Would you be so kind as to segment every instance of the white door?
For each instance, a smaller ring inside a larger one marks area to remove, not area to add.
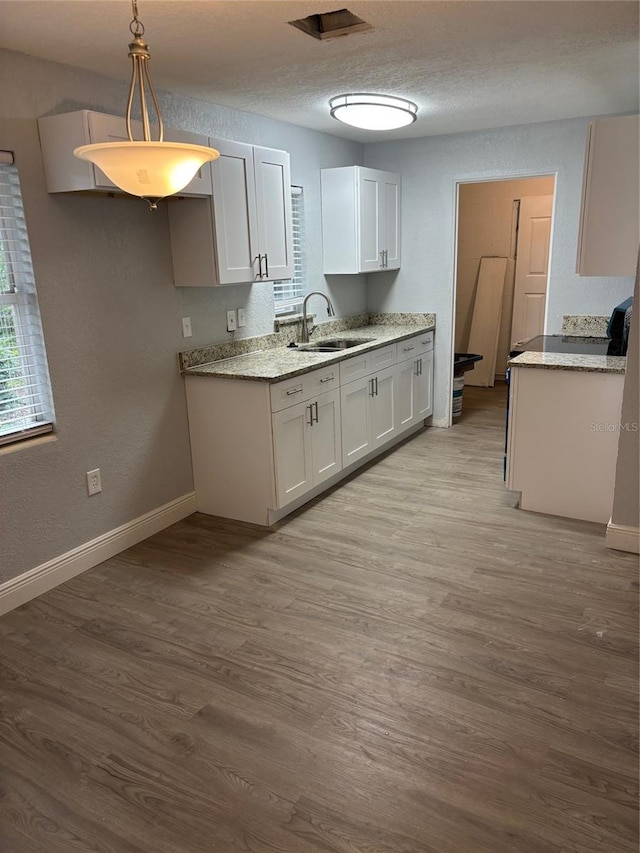
[[[255,280],[258,269],[256,258],[258,254],[255,185],[252,146],[227,140],[211,139],[210,144],[220,152],[220,157],[212,163],[214,230],[216,241],[218,274],[219,284],[225,284],[251,282]]]
[[[373,395],[370,399],[371,409],[372,442],[374,448],[386,443],[395,435],[397,429],[395,409],[395,402],[396,394],[395,390],[396,368],[392,366],[376,373],[372,380],[374,384]]]
[[[342,469],[341,421],[340,412],[340,392],[338,388],[320,396],[311,403],[311,414],[312,426],[310,426],[311,438],[312,474],[314,486],[324,481]]]
[[[358,190],[360,254],[359,261],[359,268],[361,272],[380,270],[382,263],[381,253],[382,249],[381,241],[382,221],[384,215],[383,198],[383,185],[380,179],[380,174],[377,170],[362,168],[358,169]]]
[[[293,278],[293,256],[290,165],[288,152],[264,148],[254,147],[255,186],[256,190],[258,238],[259,247],[258,252],[263,255],[262,274],[260,280],[280,280]]]
[[[413,375],[415,408],[415,422],[420,421],[432,415],[433,409],[433,352],[426,352],[417,359],[416,368]]]
[[[277,506],[282,507],[312,488],[313,483],[310,424],[312,410],[309,403],[300,403],[296,405],[273,414],[272,419],[276,481]]]
[[[537,197],[522,197],[520,204],[511,339],[512,345],[543,333],[548,279],[549,252],[553,196],[539,196]]]
[[[382,247],[385,251],[384,261],[386,269],[400,269],[401,221],[401,206],[400,176],[389,174],[384,179],[384,236],[382,240]]]
[[[370,402],[373,386],[371,377],[365,377],[349,383],[341,387],[342,440],[343,467],[346,467],[369,453],[372,448],[370,413]]]

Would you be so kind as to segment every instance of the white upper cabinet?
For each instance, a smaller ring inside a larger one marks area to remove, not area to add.
[[[324,274],[350,274],[400,268],[401,180],[399,175],[369,168],[355,166],[321,170]]]
[[[178,201],[169,204],[169,217],[174,276],[176,286],[207,286],[287,279],[293,277],[293,250],[291,216],[291,190],[289,156],[287,152],[253,146],[248,144],[212,138],[208,144],[220,151],[220,157],[211,163],[213,195],[204,202]]]
[[[96,165],[73,156],[74,149],[86,144],[128,141],[125,118],[87,110],[80,110],[41,118],[38,123],[47,187],[49,193],[91,191],[125,194]],[[211,171],[207,162],[198,172],[194,178],[179,194],[186,196],[211,196]],[[173,141],[208,146],[208,137],[186,131],[166,129],[164,135],[165,141]],[[135,138],[142,139],[142,126],[140,121],[132,121]]]
[[[587,139],[577,266],[577,273],[584,276],[635,276],[639,241],[639,131],[638,116],[597,119],[590,124]]]

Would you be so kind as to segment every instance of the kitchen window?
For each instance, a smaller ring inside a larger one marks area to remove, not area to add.
[[[291,280],[274,281],[274,300],[276,317],[295,313],[299,311],[303,300],[307,292],[305,249],[304,204],[303,191],[301,187],[292,187],[292,224],[294,275]]]
[[[0,151],[0,446],[53,431],[53,407],[45,348],[18,173],[12,153]]]

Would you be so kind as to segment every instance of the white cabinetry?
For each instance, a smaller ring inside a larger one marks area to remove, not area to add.
[[[396,344],[345,360],[340,366],[343,449],[343,463],[345,467],[361,459],[377,448],[391,440],[396,432],[395,399],[396,369]]]
[[[342,274],[372,272],[387,269],[396,269],[400,268],[401,220],[401,180],[399,175],[369,168],[354,166],[321,170],[324,274]]]
[[[403,430],[431,416],[433,402],[433,331],[399,343],[397,361],[397,399],[396,406],[399,431]]]
[[[611,517],[624,378],[622,374],[512,366],[511,371],[507,461],[507,488],[521,492],[520,508],[527,510],[606,524]]]
[[[577,268],[578,274],[585,276],[635,276],[638,253],[639,235],[639,116],[626,116],[597,119],[589,125],[585,163]]]
[[[409,339],[355,355],[334,364],[277,383],[192,376],[186,376],[186,385],[195,490],[200,511],[268,526],[310,499],[412,430],[416,431],[431,412],[431,396],[433,331]],[[397,414],[404,404],[399,384],[408,369],[412,418],[401,421]],[[404,361],[396,363],[397,354],[405,355]]]
[[[125,195],[96,165],[73,156],[74,149],[83,145],[104,142],[122,142],[128,139],[125,118],[87,110],[42,117],[38,122],[47,188],[49,193],[87,191],[107,192]],[[194,178],[179,194],[186,196],[210,196],[212,190],[210,164],[206,162]],[[167,129],[164,134],[165,140],[208,146],[208,137],[186,131]],[[142,139],[142,122],[133,121],[133,131],[136,138]]]
[[[342,467],[340,412],[340,394],[338,386],[338,372],[335,368],[328,371],[318,371],[294,382],[293,386],[283,391],[293,399],[299,394],[303,397],[322,390],[324,385],[337,387],[322,393],[314,393],[309,398],[272,413],[276,496],[277,508],[283,507],[340,471]],[[282,391],[275,385],[271,395],[272,407],[281,405]]]
[[[210,145],[220,151],[220,157],[210,165],[214,191],[210,198],[198,202],[177,200],[169,205],[169,219],[175,286],[207,286],[287,279],[293,276],[293,252],[291,214],[291,189],[289,155],[285,152],[221,139],[209,139]]]

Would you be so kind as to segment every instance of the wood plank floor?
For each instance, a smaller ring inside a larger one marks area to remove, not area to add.
[[[603,526],[522,512],[501,480],[504,410],[504,389],[465,389],[463,418],[450,430],[427,430],[270,531],[197,514],[0,619],[0,848],[3,853],[199,853],[206,851],[404,853],[637,853],[637,557],[605,549]]]

